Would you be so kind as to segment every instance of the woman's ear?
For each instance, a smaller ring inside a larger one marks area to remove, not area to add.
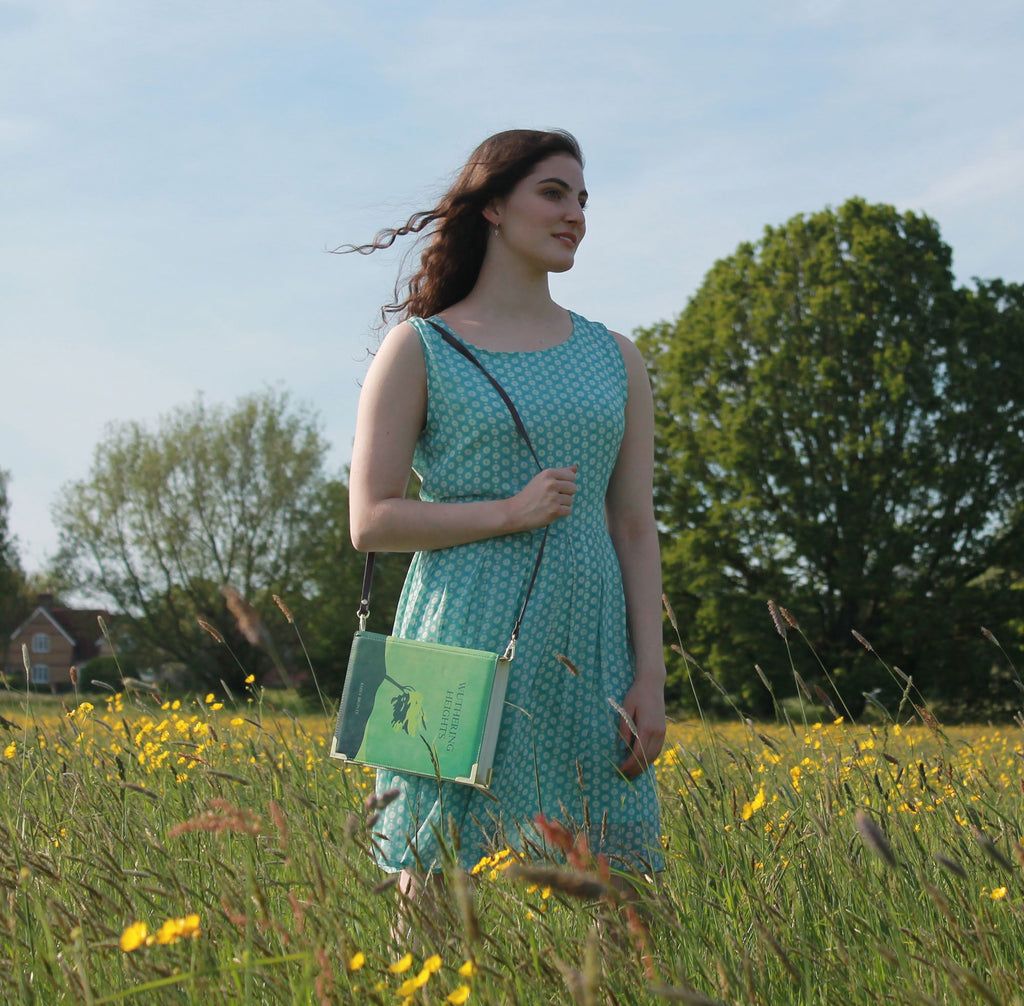
[[[501,203],[497,200],[493,200],[483,209],[482,214],[489,225],[494,226],[499,226],[501,222],[502,210]]]

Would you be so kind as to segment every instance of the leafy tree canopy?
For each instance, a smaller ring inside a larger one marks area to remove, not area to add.
[[[238,682],[250,671],[259,674],[267,669],[266,647],[253,648],[225,607],[222,587],[235,587],[261,617],[280,619],[271,595],[301,596],[307,575],[303,559],[324,484],[323,466],[326,448],[317,419],[305,408],[294,406],[286,393],[270,390],[241,398],[230,409],[208,405],[200,398],[162,418],[153,430],[133,421],[112,426],[96,449],[89,476],[64,487],[54,511],[61,539],[61,562],[70,581],[134,620],[127,637],[138,650],[184,663],[200,680]],[[227,647],[197,625],[201,617],[227,640]]]
[[[930,218],[852,199],[839,208],[794,218],[715,264],[679,318],[639,332],[638,343],[650,366],[656,401],[659,453],[656,501],[666,536],[666,592],[676,600],[686,644],[730,689],[764,709],[755,661],[778,683],[789,674],[784,650],[770,647],[764,602],[772,597],[791,610],[850,705],[860,706],[862,692],[891,680],[850,630],[857,630],[923,689],[952,701],[992,697],[993,667],[1001,658],[979,630],[1009,624],[1021,594],[1007,589],[1024,564],[1024,287],[995,280],[955,287],[949,249]]]

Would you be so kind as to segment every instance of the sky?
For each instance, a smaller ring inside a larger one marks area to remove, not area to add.
[[[320,416],[333,474],[349,462],[358,389],[402,264],[402,249],[365,257],[328,254],[432,206],[478,141],[501,129],[562,127],[576,134],[586,154],[588,233],[571,272],[551,279],[557,302],[626,334],[678,315],[713,263],[774,224],[860,196],[935,217],[952,252],[959,283],[976,276],[1024,282],[1024,4],[1000,0],[774,0],[517,1],[417,0],[0,0],[0,467],[9,472],[10,523],[25,570],[42,571],[58,546],[50,510],[59,493],[89,474],[93,451],[112,422],[150,424],[199,395],[223,405],[266,387],[282,387]]]

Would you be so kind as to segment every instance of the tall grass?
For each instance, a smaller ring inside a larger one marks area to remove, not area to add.
[[[11,1003],[555,1003],[1021,1003],[1020,953],[1024,943],[1024,851],[1021,846],[1024,744],[1017,728],[943,728],[909,697],[899,715],[875,726],[855,726],[805,695],[802,715],[767,725],[747,721],[675,723],[657,769],[663,808],[664,875],[626,900],[584,853],[572,862],[528,863],[501,849],[470,874],[449,868],[448,882],[396,925],[397,887],[374,867],[370,854],[378,810],[369,772],[341,768],[326,757],[329,719],[277,711],[261,692],[169,702],[123,692],[57,707],[14,694],[0,704],[0,983]]]

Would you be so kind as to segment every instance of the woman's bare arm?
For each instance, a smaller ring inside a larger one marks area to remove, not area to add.
[[[662,586],[659,544],[653,506],[654,420],[650,383],[640,353],[630,341],[616,333],[628,374],[628,394],[624,436],[606,496],[606,516],[622,573],[628,624],[636,662],[636,677],[622,704],[637,728],[636,739],[624,719],[619,730],[632,752],[620,767],[627,776],[636,777],[659,755],[665,739],[666,721],[664,699],[665,669],[662,635]]]

